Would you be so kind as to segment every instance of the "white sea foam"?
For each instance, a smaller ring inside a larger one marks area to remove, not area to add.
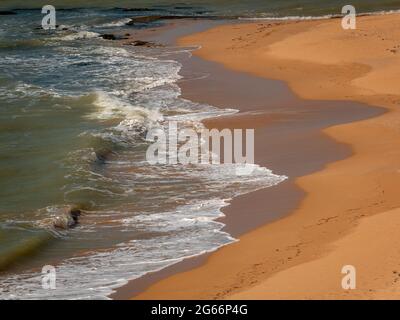
[[[127,23],[131,21],[131,18],[126,18],[122,19],[99,25],[98,25],[95,27],[102,28],[111,28],[123,26],[127,24]]]
[[[224,200],[212,199],[205,202],[185,205],[170,212],[156,213],[150,216],[145,214],[123,220],[124,225],[143,226],[151,232],[151,230],[158,231],[161,227],[166,234],[160,237],[131,241],[122,243],[110,250],[83,256],[77,256],[66,260],[57,266],[57,288],[53,290],[45,290],[41,288],[41,271],[10,275],[6,278],[0,278],[0,299],[104,299],[111,293],[113,289],[125,284],[127,280],[139,277],[152,270],[158,270],[186,258],[212,251],[219,246],[231,243],[235,240],[226,233],[221,231],[223,224],[213,220],[223,215],[219,209],[227,204]],[[186,230],[183,234],[180,230]]]
[[[127,121],[136,121],[140,123],[144,123],[147,121],[153,121],[151,122],[161,121],[163,118],[162,114],[156,109],[152,109],[133,105],[127,101],[124,101],[123,99],[113,96],[101,91],[95,92],[96,98],[93,105],[97,106],[97,111],[89,115],[90,118],[95,119],[95,118],[104,120],[109,119],[122,118]]]
[[[314,16],[290,16],[278,17],[274,16],[262,17],[239,17],[239,20],[258,21],[291,21],[312,20],[316,20],[331,19],[335,17],[339,17],[341,15],[337,15],[329,14],[330,15]]]
[[[61,97],[58,93],[50,89],[46,89],[42,87],[22,82],[23,81],[19,81],[15,83],[10,83],[9,86],[0,86],[0,97],[4,98],[13,99],[20,99],[29,97],[32,98],[36,98],[48,96],[57,97]]]
[[[71,41],[85,39],[96,38],[100,36],[100,34],[98,33],[84,30],[78,32],[61,37],[56,39],[64,41]]]
[[[0,299],[105,299],[112,293],[114,289],[126,284],[128,280],[137,278],[151,271],[156,271],[188,258],[213,251],[220,247],[238,241],[222,230],[224,224],[215,220],[224,216],[220,209],[228,205],[228,199],[215,198],[186,204],[178,207],[172,211],[156,212],[151,214],[145,213],[108,221],[115,224],[123,224],[127,232],[131,232],[132,227],[156,233],[162,231],[162,235],[149,238],[133,240],[120,244],[109,250],[71,258],[65,260],[57,266],[57,289],[49,291],[41,289],[41,275],[40,271],[10,275],[5,279],[0,277],[0,287],[4,289],[0,294]],[[226,165],[216,166],[211,165],[202,167],[202,178],[218,184],[213,187],[219,189],[237,182],[253,191],[259,188],[271,186],[283,181],[286,177],[272,174],[270,170],[258,166],[251,177],[239,178],[234,176],[235,165]],[[185,171],[181,174],[199,176],[199,172]],[[105,212],[103,216],[112,218],[117,214]],[[151,179],[149,174],[146,179]],[[238,191],[239,194],[246,191]],[[101,212],[96,216],[102,216]]]
[[[314,20],[321,20],[337,18],[343,17],[343,14],[331,14],[316,16],[284,16],[280,17],[275,15],[271,13],[266,16],[262,17],[239,17],[239,20],[260,21],[291,21]],[[400,10],[382,10],[384,11],[362,12],[357,12],[357,16],[363,16],[384,15],[396,14],[400,13]]]

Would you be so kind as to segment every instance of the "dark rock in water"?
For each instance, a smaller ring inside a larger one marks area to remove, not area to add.
[[[106,40],[116,40],[117,38],[115,35],[111,34],[102,34],[101,37]]]
[[[153,43],[151,42],[139,40],[137,40],[127,43],[124,44],[126,45],[138,46],[149,47],[160,47],[163,45]]]
[[[147,41],[136,40],[131,43],[134,46],[150,46],[151,44],[151,43]]]
[[[161,20],[168,20],[189,19],[206,19],[213,20],[226,18],[227,17],[215,16],[210,16],[201,14],[199,15],[162,15],[146,16],[132,17],[131,20],[125,25],[131,26],[137,24],[144,24],[153,22]],[[234,18],[236,17],[232,17],[232,19]]]
[[[70,215],[73,221],[73,223],[70,227],[77,225],[79,222],[79,218],[81,215],[81,211],[82,210],[74,208],[76,209],[71,209],[70,211]]]
[[[124,40],[128,39],[127,37],[119,36],[111,34],[104,34],[100,36],[102,37],[102,38],[106,40]]]
[[[147,12],[156,11],[156,9],[150,8],[123,8],[122,11],[129,12]]]
[[[0,15],[16,15],[17,13],[13,11],[0,11]]]
[[[71,208],[68,212],[56,217],[53,224],[55,228],[67,230],[68,229],[73,228],[79,224],[79,218],[81,215],[81,210],[76,208]]]
[[[134,25],[138,23],[148,23],[156,21],[162,19],[162,16],[155,15],[153,16],[144,16],[132,17],[131,20],[125,25]]]
[[[185,6],[175,6],[174,9],[179,10],[191,10],[195,9],[195,7]]]
[[[104,148],[105,149],[97,150],[95,151],[96,157],[96,163],[99,164],[105,164],[105,163],[110,157],[111,156],[115,154],[112,150]]]
[[[72,64],[74,66],[81,67],[92,65],[94,64],[94,62],[90,62],[86,61],[84,62],[79,62]]]
[[[45,30],[42,26],[38,26],[33,29],[37,30]],[[58,29],[59,29],[59,25],[55,25],[55,28]],[[68,28],[64,28],[61,30],[68,30]],[[47,29],[46,31],[48,31]]]

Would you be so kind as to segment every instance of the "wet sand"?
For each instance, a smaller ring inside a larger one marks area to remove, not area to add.
[[[306,194],[305,190],[298,185],[297,178],[322,170],[329,163],[347,158],[352,154],[351,146],[337,142],[322,131],[324,128],[376,116],[383,113],[383,109],[353,102],[306,100],[300,98],[292,92],[284,82],[229,69],[218,63],[202,59],[195,52],[195,56],[180,55],[176,57],[184,66],[181,73],[185,78],[180,84],[183,96],[190,100],[208,103],[223,108],[235,108],[241,111],[236,115],[207,120],[204,124],[210,128],[255,128],[255,162],[272,170],[274,173],[287,175],[289,179],[279,185],[254,192],[232,199],[230,206],[223,209],[226,217],[221,220],[226,224],[225,230],[241,240],[239,242],[220,249],[215,253],[189,259],[158,272],[152,273],[131,282],[126,286],[118,290],[113,297],[118,299],[140,294],[135,298],[144,299],[188,299],[193,298],[204,299],[225,297],[231,292],[254,284],[254,276],[245,277],[242,273],[246,268],[250,272],[259,262],[271,257],[276,259],[271,262],[277,270],[283,256],[291,254],[294,249],[286,250],[279,241],[254,236],[263,232],[263,226],[269,227],[271,222],[279,223],[280,219],[292,213],[300,206]],[[178,24],[177,29],[172,28],[161,36],[170,40],[183,33]],[[287,260],[285,267],[295,263]],[[194,75],[203,76],[194,80]]]

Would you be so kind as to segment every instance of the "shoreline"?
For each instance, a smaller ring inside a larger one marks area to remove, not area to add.
[[[57,32],[45,36],[34,24],[34,13],[22,11],[13,19],[4,21],[4,27],[15,29],[16,36],[31,32],[34,40],[15,44],[7,38],[4,43],[7,60],[19,62],[16,70],[5,63],[4,89],[11,91],[3,97],[7,104],[5,122],[10,117],[17,121],[3,132],[19,141],[4,147],[16,160],[5,158],[4,165],[14,173],[17,182],[27,176],[45,186],[55,186],[49,194],[43,187],[33,199],[15,191],[34,189],[34,184],[11,183],[4,194],[5,249],[22,257],[4,271],[5,297],[36,298],[152,299],[398,299],[400,286],[400,235],[400,201],[397,191],[400,186],[400,85],[399,81],[400,67],[400,10],[357,15],[357,30],[342,30],[340,17],[303,17],[234,19],[173,15],[175,8],[163,9],[172,16],[156,15],[125,19],[125,8],[95,8],[83,12],[87,19],[83,23],[79,12],[64,12]],[[181,119],[196,128],[203,125],[209,129],[255,129],[255,164],[263,169],[254,176],[232,176],[229,167],[143,168],[141,162],[146,142],[140,142],[152,124],[167,125],[166,121]],[[65,285],[57,291],[41,291],[35,279],[43,264],[57,266],[57,279]],[[70,226],[52,236],[53,221],[71,213],[62,204],[62,198],[83,213],[80,227]],[[350,265],[357,273],[357,290],[343,290],[343,267]],[[50,93],[46,91],[48,76],[64,74],[74,85],[54,84]],[[26,147],[30,147],[36,170],[28,174],[24,165]],[[51,241],[34,249],[26,239],[40,239],[43,229]],[[50,41],[56,55],[49,67],[42,61]],[[49,176],[41,174],[56,160],[58,164]],[[73,272],[87,275],[72,282],[68,280]],[[32,114],[26,115],[25,99],[31,100]],[[43,115],[47,116],[38,129],[33,120]],[[29,64],[41,71],[32,79]],[[22,128],[30,140],[19,142]],[[269,173],[287,179],[277,183]],[[254,10],[259,5],[247,3],[242,6]],[[387,8],[380,3],[366,8]],[[89,47],[95,50],[93,54],[81,51]],[[62,118],[64,122],[53,128],[53,124]],[[293,13],[307,12],[303,6]],[[284,5],[279,14],[288,15]],[[195,7],[187,7],[188,12],[197,12]],[[56,130],[59,135],[42,135]],[[70,143],[62,147],[65,136]]]
[[[206,126],[219,128],[226,127],[245,128],[257,121],[260,128],[256,129],[256,163],[267,167],[277,174],[285,174],[289,172],[290,180],[275,186],[259,190],[234,198],[228,207],[223,208],[226,217],[220,220],[227,226],[223,229],[237,238],[252,232],[271,222],[281,219],[288,215],[298,207],[304,197],[304,193],[297,185],[295,178],[320,170],[328,163],[341,160],[349,156],[351,152],[346,145],[338,145],[321,133],[316,137],[312,137],[313,153],[308,155],[303,155],[293,161],[286,161],[266,155],[257,156],[257,151],[263,148],[259,140],[264,141],[271,134],[282,134],[281,130],[286,130],[288,137],[299,129],[299,125],[303,130],[311,126],[312,133],[299,130],[300,134],[312,136],[326,127],[341,123],[363,119],[376,115],[376,109],[350,102],[338,109],[336,101],[320,101],[314,102],[298,99],[287,87],[285,83],[245,73],[230,70],[216,63],[210,62],[196,56],[194,51],[194,56],[188,60],[182,61],[184,66],[183,73],[188,69],[195,72],[205,71],[212,74],[207,79],[180,83],[183,97],[193,101],[208,103],[222,108],[231,107],[235,103],[239,104],[240,113],[233,116],[223,117],[216,119],[209,119],[205,121]],[[118,299],[122,299],[139,293],[138,298],[142,298],[141,292],[166,278],[184,273],[206,265],[208,260],[226,248],[222,247],[211,253],[190,258],[157,272],[152,272],[140,278],[129,282],[129,284],[119,289],[110,297]],[[294,152],[301,155],[301,147],[305,145],[308,141],[291,143],[294,150],[287,152],[288,144],[283,148],[277,147],[276,142],[270,141],[270,145],[282,157],[291,157]],[[233,94],[232,98],[227,100],[228,92],[238,92],[244,84],[249,91],[245,98]],[[224,94],[210,94],[212,87],[224,83]],[[286,127],[293,125],[298,127],[290,132],[284,126],[278,126],[283,121],[289,121]],[[174,293],[172,295],[150,296],[150,298],[157,298],[168,299],[177,297]],[[343,117],[334,116],[334,112],[342,113],[346,110],[354,114]],[[242,210],[251,211],[251,218],[243,218]],[[311,118],[320,111],[318,119],[303,121],[307,116]],[[271,87],[268,93],[263,92],[265,87]],[[214,298],[212,293],[204,298]],[[273,98],[277,90],[279,98]],[[190,298],[199,298],[194,293]],[[280,110],[283,103],[285,106],[284,111]],[[318,154],[318,150],[322,150],[324,155]],[[303,112],[298,112],[297,108],[301,108]],[[188,295],[184,295],[177,298],[184,298]],[[247,208],[251,204],[251,209]]]
[[[292,89],[304,99],[337,99],[354,100],[382,107],[389,111],[378,117],[337,126],[332,126],[322,131],[338,142],[352,147],[353,154],[344,160],[330,164],[320,171],[297,179],[297,183],[307,194],[300,206],[289,216],[245,234],[238,243],[223,248],[212,254],[203,265],[191,271],[175,275],[154,284],[143,293],[135,297],[139,299],[210,298],[307,298],[365,298],[373,296],[397,297],[392,293],[397,281],[392,279],[397,272],[393,257],[398,255],[392,248],[373,246],[370,253],[359,245],[367,245],[370,232],[379,231],[376,243],[384,246],[390,238],[381,231],[389,232],[398,222],[395,213],[400,204],[393,193],[398,184],[393,174],[397,173],[396,162],[400,156],[395,152],[398,135],[394,127],[398,114],[394,109],[399,97],[392,94],[397,88],[395,83],[388,81],[380,84],[382,66],[376,66],[361,55],[369,45],[355,31],[339,35],[344,38],[337,40],[345,43],[343,58],[351,61],[344,64],[335,60],[336,56],[328,53],[339,43],[326,44],[321,38],[335,37],[338,30],[332,21],[288,23],[281,27],[271,26],[273,34],[257,29],[259,23],[223,26],[185,38],[185,44],[202,43],[202,48],[195,53],[206,59],[221,63],[231,70],[243,71],[260,76],[286,80]],[[361,288],[354,291],[343,290],[340,286],[341,272],[339,265],[347,260],[358,261],[358,265],[364,272],[360,277]],[[395,22],[395,15],[361,17],[361,28],[365,35],[371,33],[370,23],[380,31],[388,33],[387,27]],[[255,254],[239,250],[265,244],[272,244],[279,247],[274,250],[268,248]],[[259,65],[248,63],[249,47],[253,49],[251,55],[269,66],[268,71],[260,70]],[[256,33],[268,33],[269,39],[262,43],[264,51],[258,50],[260,45]],[[391,64],[391,58],[373,49],[375,55],[382,56]],[[307,43],[315,54],[301,51]],[[383,134],[390,142],[382,143],[377,137]],[[356,39],[363,50],[358,51],[357,45],[347,43]],[[199,292],[190,294],[187,289],[197,287]],[[377,264],[384,260],[384,265],[377,271]],[[249,262],[241,260],[238,254],[243,254]],[[304,81],[304,72],[313,76]],[[376,278],[384,279],[383,284],[378,285]],[[359,57],[362,63],[351,62]],[[315,91],[315,83],[319,83],[319,90]],[[247,50],[241,50],[240,45],[246,46]],[[236,270],[226,270],[227,265]],[[382,217],[391,217],[390,222]],[[212,287],[215,294],[209,294]],[[350,245],[350,253],[345,250]],[[323,50],[324,56],[317,50]]]

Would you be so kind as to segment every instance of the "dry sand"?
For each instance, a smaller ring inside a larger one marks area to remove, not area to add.
[[[357,18],[357,30],[342,30],[339,19],[306,22],[272,23],[268,22],[222,26],[183,38],[180,42],[185,45],[201,44],[202,48],[195,52],[201,57],[224,64],[228,68],[270,78],[286,80],[296,94],[303,98],[316,99],[355,100],[387,108],[388,112],[381,116],[349,124],[334,126],[324,130],[334,140],[352,146],[353,156],[329,165],[319,172],[298,178],[296,184],[308,194],[299,207],[289,216],[259,228],[240,237],[239,242],[223,248],[208,257],[206,263],[194,269],[171,276],[154,284],[136,298],[140,299],[211,298],[245,299],[291,298],[296,299],[345,298],[398,298],[400,275],[400,203],[398,192],[400,188],[400,114],[398,110],[400,82],[400,15],[379,15]],[[341,285],[341,268],[345,265],[355,265],[357,272],[357,290],[342,290]]]

